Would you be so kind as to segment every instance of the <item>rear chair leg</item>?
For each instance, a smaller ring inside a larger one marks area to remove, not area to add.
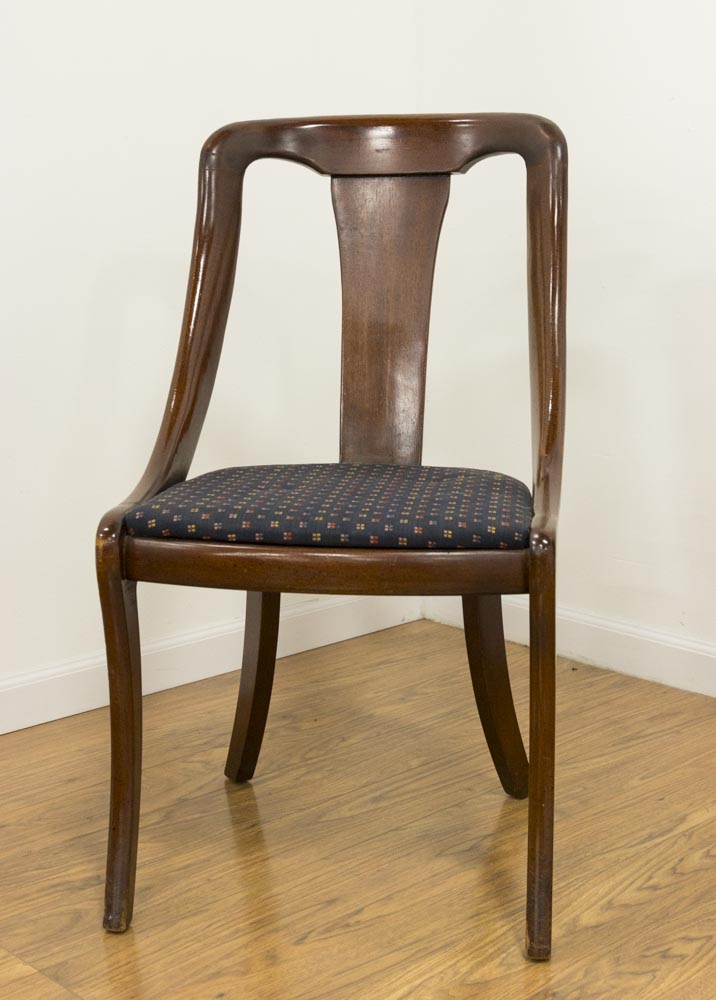
[[[466,646],[475,699],[489,749],[502,786],[508,794],[519,799],[528,795],[528,764],[514,707],[505,651],[500,595],[464,595],[462,599]]]
[[[545,960],[550,957],[551,947],[555,743],[555,563],[554,540],[538,534],[532,541],[530,572],[530,749],[526,948],[528,959]]]
[[[111,738],[111,776],[110,809],[105,898],[104,928],[112,932],[127,931],[132,918],[136,868],[140,801],[142,740],[141,663],[135,582],[121,579],[117,549],[109,545],[103,551],[98,549],[98,579],[104,626],[109,677]]]
[[[271,698],[278,636],[280,604],[280,593],[267,593],[248,591],[247,598],[245,633],[239,695],[232,735],[224,774],[232,781],[238,783],[250,780],[254,773],[262,742]]]

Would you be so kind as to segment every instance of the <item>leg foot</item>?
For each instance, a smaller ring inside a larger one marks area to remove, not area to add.
[[[551,956],[551,948],[549,945],[540,947],[527,941],[526,946],[526,957],[532,961],[548,961]]]

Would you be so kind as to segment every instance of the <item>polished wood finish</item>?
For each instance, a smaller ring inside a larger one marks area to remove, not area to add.
[[[526,114],[484,113],[457,115],[368,116],[284,119],[239,122],[218,129],[204,144],[204,155],[215,166],[238,172],[244,171],[252,162],[266,157],[287,159],[302,163],[320,173],[336,176],[382,176],[420,174],[444,174],[464,172],[481,159],[507,153],[519,154],[529,167],[542,161],[546,151],[559,157],[565,152],[564,136],[554,123],[542,117]]]
[[[530,752],[532,761],[539,761],[539,767],[531,766],[529,770],[529,792],[526,951],[529,958],[542,961],[549,957],[551,950],[555,745],[555,617],[555,550],[553,537],[539,537],[534,531],[531,542],[530,585]]]
[[[459,595],[463,593],[523,593],[528,589],[529,555],[528,550],[447,550],[337,549],[313,547],[231,544],[148,538],[126,538],[124,546],[124,568],[128,579],[192,586],[303,593],[410,595]]]
[[[279,627],[280,593],[247,592],[244,647],[238,702],[225,770],[226,777],[235,782],[248,781],[253,777],[263,738],[271,699]]]
[[[214,133],[203,146],[194,245],[180,344],[162,425],[144,476],[130,496],[101,519],[97,537],[98,567],[107,640],[114,727],[129,726],[127,733],[113,737],[115,752],[106,925],[115,930],[129,925],[137,831],[139,722],[136,648],[128,613],[130,590],[118,582],[147,581],[245,589],[252,592],[403,593],[490,595],[530,592],[533,691],[531,712],[530,825],[528,872],[528,955],[540,959],[549,956],[551,897],[554,730],[554,563],[564,435],[567,151],[563,135],[553,123],[533,115],[487,114],[483,115],[302,119],[236,123]],[[355,460],[420,461],[428,316],[435,252],[452,173],[466,171],[480,159],[502,153],[520,154],[526,164],[529,309],[534,512],[528,552],[405,552],[308,550],[289,546],[243,546],[127,538],[122,522],[127,509],[187,477],[213,388],[231,299],[239,235],[243,174],[260,157],[284,157],[331,176],[341,255],[344,311],[341,455]],[[514,735],[504,733],[497,744],[514,745]],[[499,718],[510,718],[509,705]]]
[[[104,938],[96,926],[103,890],[98,875],[105,852],[109,716],[106,708],[0,737],[4,817],[0,832],[0,946],[37,971],[21,1000],[43,1000],[43,979],[81,1000],[210,1000],[223,992],[227,1000],[407,1000],[469,1000],[706,1000],[711,997],[716,956],[714,929],[716,815],[711,800],[716,700],[563,660],[557,661],[557,752],[559,781],[553,959],[548,963],[525,963],[520,952],[525,876],[517,862],[525,846],[527,804],[505,797],[478,732],[461,630],[422,621],[279,660],[261,765],[254,783],[233,786],[221,775],[238,679],[236,672],[145,697],[145,763],[136,916],[130,933]],[[525,727],[529,712],[529,657],[526,648],[507,645],[517,716]],[[23,969],[0,964],[0,997],[15,999]],[[28,775],[44,775],[42,795]]]
[[[142,694],[141,659],[136,592],[136,582],[122,578],[117,545],[97,550],[97,572],[104,627],[109,676],[111,715],[111,790],[105,897],[104,926],[108,931],[121,932],[127,929],[132,919],[139,824],[142,752]]]
[[[342,462],[365,463],[419,464],[421,460],[429,316],[437,244],[449,193],[450,175],[392,177],[339,177],[332,180],[332,195],[338,230],[343,291],[342,370],[340,454]]]
[[[506,656],[500,595],[470,595],[462,597],[465,640],[474,694],[488,747],[504,790],[510,795],[520,800],[528,795],[528,763],[514,707]]]

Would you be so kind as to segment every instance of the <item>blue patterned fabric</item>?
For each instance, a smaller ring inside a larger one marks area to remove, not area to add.
[[[132,536],[248,543],[358,548],[469,549],[518,549],[528,546],[532,507],[531,491],[521,482],[511,477],[485,470],[418,466],[337,464],[308,464],[237,467],[211,472],[175,485],[129,511],[124,522]]]

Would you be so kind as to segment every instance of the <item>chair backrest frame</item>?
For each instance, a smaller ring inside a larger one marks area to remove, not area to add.
[[[332,177],[332,194],[338,229],[343,289],[341,460],[416,463],[421,457],[427,340],[432,279],[438,238],[448,196],[451,173],[463,172],[487,156],[514,153],[524,158],[527,180],[528,283],[534,510],[546,526],[557,518],[561,480],[564,428],[567,163],[566,140],[557,126],[542,117],[517,114],[448,115],[269,120],[237,123],[218,130],[204,144],[200,160],[198,205],[190,274],[178,354],[161,428],[145,474],[127,502],[136,502],[186,478],[208,408],[218,365],[232,294],[239,239],[243,175],[250,164],[264,157],[290,159]]]

